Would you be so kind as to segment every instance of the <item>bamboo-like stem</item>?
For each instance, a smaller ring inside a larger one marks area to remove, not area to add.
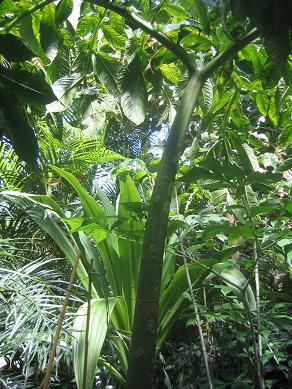
[[[88,358],[89,340],[90,322],[91,304],[91,300],[92,284],[91,275],[93,271],[93,259],[91,259],[90,270],[88,274],[88,285],[87,306],[87,315],[86,320],[85,341],[84,356],[83,377],[83,389],[86,389],[87,385],[87,374]]]
[[[79,260],[80,258],[80,252],[79,249],[76,255],[74,263],[69,282],[65,296],[57,325],[55,334],[51,351],[49,358],[47,369],[43,384],[43,389],[48,389],[49,385],[49,381],[51,374],[54,359],[56,352],[58,341],[60,334],[67,307],[68,305],[69,299],[73,284],[75,278]]]
[[[245,290],[244,288],[228,279],[221,274],[219,273],[215,270],[199,261],[193,257],[186,254],[185,253],[186,258],[191,260],[191,261],[196,263],[210,272],[225,282],[233,286],[239,290],[243,292]],[[184,255],[180,252],[173,252],[170,250],[167,251],[171,253],[172,253],[182,258],[183,258]]]
[[[31,14],[49,4],[54,2],[54,0],[43,0],[31,7],[27,10],[17,16],[10,22],[7,25],[0,29],[0,31],[5,31],[7,32],[13,28],[20,20],[26,16]]]
[[[209,363],[209,358],[208,353],[206,349],[204,337],[202,327],[200,315],[198,306],[193,289],[192,282],[190,276],[187,262],[186,257],[186,253],[183,245],[182,238],[182,233],[180,229],[177,232],[179,240],[180,247],[183,254],[183,261],[185,269],[188,286],[194,311],[196,321],[199,333],[199,335],[202,351],[206,372],[208,383],[209,389],[213,389],[213,385],[210,368]],[[177,218],[179,221],[179,204],[178,200],[177,191],[175,187],[176,210],[177,214]]]
[[[190,74],[191,74],[195,71],[195,67],[193,62],[188,54],[180,45],[173,42],[168,36],[163,33],[159,31],[154,29],[153,25],[133,13],[129,11],[123,6],[121,6],[107,0],[91,0],[92,3],[110,10],[118,14],[124,18],[126,23],[127,23],[131,26],[132,25],[139,28],[143,31],[157,40],[161,45],[165,47],[170,51],[179,59],[184,63]]]
[[[253,346],[255,363],[256,367],[256,387],[259,389],[265,389],[265,386],[262,374],[262,367],[261,360],[259,357],[256,335],[256,331],[254,326],[252,314],[249,308],[247,300],[247,291],[245,291],[245,306],[248,316],[249,324],[252,337]]]
[[[257,251],[256,244],[254,241],[254,261],[256,262],[255,271],[255,279],[256,299],[257,315],[258,329],[257,327],[258,333],[258,351],[259,357],[261,360],[262,356],[262,338],[260,333],[261,321],[260,299],[260,284],[259,269],[257,257]]]
[[[263,375],[262,352],[262,340],[260,332],[260,318],[261,314],[260,309],[260,292],[259,269],[258,265],[259,261],[259,252],[261,252],[261,247],[257,235],[256,228],[254,222],[252,218],[251,209],[248,198],[245,186],[242,199],[246,214],[251,224],[254,237],[253,252],[254,265],[246,282],[244,286],[244,290],[246,291],[249,285],[254,271],[255,277],[256,299],[257,330],[257,338],[256,333],[254,326],[252,322],[253,319],[251,313],[249,313],[249,318],[251,331],[253,336],[254,357],[256,361],[257,373],[257,383],[260,389],[264,389],[265,387],[264,379]],[[247,305],[248,313],[249,309]]]

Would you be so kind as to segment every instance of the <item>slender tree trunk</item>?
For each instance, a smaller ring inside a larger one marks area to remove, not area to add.
[[[196,72],[191,78],[186,88],[169,136],[153,191],[144,239],[138,288],[129,363],[127,389],[142,389],[151,388],[150,384],[153,379],[153,365],[155,354],[160,288],[165,239],[170,202],[179,159],[183,149],[184,136],[187,129],[196,103],[203,84],[203,78],[201,72]]]

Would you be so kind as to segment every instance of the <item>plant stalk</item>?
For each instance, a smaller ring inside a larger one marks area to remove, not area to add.
[[[199,335],[202,351],[206,372],[208,383],[209,389],[213,389],[213,385],[210,368],[209,363],[209,358],[208,353],[206,349],[204,337],[202,327],[198,304],[197,304],[190,276],[186,257],[186,253],[183,245],[182,238],[182,233],[180,229],[177,232],[179,240],[180,247],[183,254],[183,261],[185,269],[188,286],[194,311],[196,321],[199,333]],[[179,221],[179,207],[177,191],[175,187],[176,206],[177,210],[177,218]]]
[[[65,296],[57,325],[55,334],[51,351],[49,358],[47,369],[43,384],[43,389],[48,389],[49,385],[49,381],[51,374],[54,359],[56,352],[58,341],[60,334],[67,307],[68,305],[69,299],[73,284],[76,274],[78,264],[80,257],[80,252],[78,249],[75,259],[74,263],[69,282]]]
[[[93,271],[93,259],[91,259],[90,270],[88,274],[88,285],[87,306],[86,326],[85,335],[85,339],[84,356],[83,377],[83,389],[86,389],[87,385],[87,375],[88,357],[89,341],[90,321],[91,306],[91,302],[92,284],[91,275]]]
[[[195,71],[195,67],[193,62],[191,58],[188,54],[180,45],[175,43],[165,34],[155,29],[152,24],[148,22],[131,12],[126,9],[125,6],[121,6],[107,0],[91,0],[92,3],[110,10],[118,14],[123,17],[128,25],[138,27],[143,31],[157,40],[161,45],[165,47],[170,51],[179,59],[184,63],[190,74],[191,74]]]

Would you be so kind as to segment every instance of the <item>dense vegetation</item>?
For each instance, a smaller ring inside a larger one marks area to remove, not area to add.
[[[291,215],[291,90],[292,4],[287,0],[217,0],[137,1],[1,0],[0,5],[0,221],[0,386],[9,389],[46,387],[89,389],[94,388],[289,388],[292,383],[289,361],[292,353],[291,334],[291,270],[292,252]]]

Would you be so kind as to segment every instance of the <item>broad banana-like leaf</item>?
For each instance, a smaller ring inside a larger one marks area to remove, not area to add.
[[[130,339],[131,330],[130,329],[129,316],[127,306],[124,297],[120,296],[116,299],[115,306],[112,313],[111,318],[111,322],[116,330],[116,334],[112,339],[115,345],[118,356],[124,372],[126,373],[128,368],[128,355]]]
[[[90,320],[88,338],[88,359],[86,375],[86,387],[83,385],[84,369],[85,344],[86,336],[87,304],[88,303],[83,304],[77,311],[73,326],[73,334],[74,338],[72,346],[74,371],[78,389],[92,389],[97,364],[107,331],[109,320],[116,301],[117,300],[112,297],[108,299],[95,299],[91,300],[90,313]]]
[[[129,207],[130,204],[142,203],[136,187],[129,174],[120,178],[120,192],[118,212],[118,216],[125,219],[125,222],[121,224],[120,229],[129,234],[129,240],[119,236],[118,245],[119,243],[119,253],[122,273],[119,275],[122,279],[123,294],[128,308],[130,324],[131,325],[133,319],[136,296],[137,288],[138,276],[140,265],[142,242],[130,238],[135,235],[135,233],[143,231],[144,227],[143,223],[138,220],[134,220],[138,216]]]
[[[97,239],[96,243],[101,256],[112,290],[115,295],[122,295],[121,264],[116,250],[117,244],[113,240],[117,238],[111,234],[107,238],[101,241]],[[82,205],[85,217],[97,219],[100,226],[106,229],[110,228],[109,218],[105,211],[90,194],[86,191],[75,177],[71,174],[55,166],[49,165],[51,169],[67,180],[67,181],[74,189],[77,193]],[[91,238],[95,239],[94,233]]]

